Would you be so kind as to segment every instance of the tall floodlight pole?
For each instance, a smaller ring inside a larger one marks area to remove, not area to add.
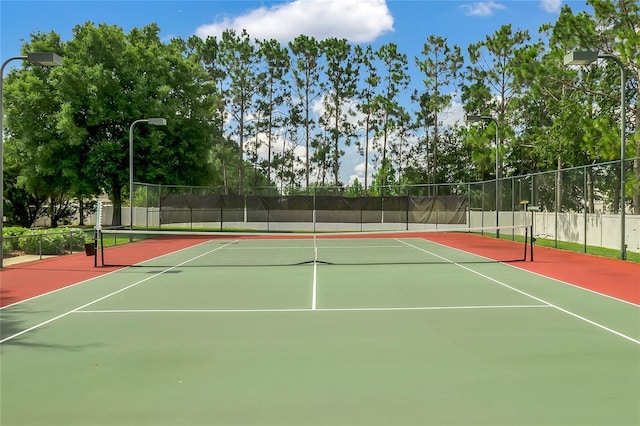
[[[166,119],[162,118],[150,118],[146,119],[140,119],[135,121],[130,125],[129,134],[129,191],[130,213],[130,230],[133,226],[133,189],[134,173],[133,150],[133,131],[134,127],[137,123],[141,123],[145,122],[151,125],[162,126],[166,126]]]
[[[499,136],[499,128],[498,121],[494,117],[490,116],[466,115],[465,117],[465,121],[470,123],[482,121],[494,121],[496,129],[495,144],[496,155],[495,163],[496,185],[495,189],[496,193],[495,197],[496,209],[496,237],[499,238],[499,228],[498,230],[499,222],[499,203],[500,199],[499,188],[499,147],[500,143]]]
[[[625,99],[626,71],[625,66],[619,58],[613,55],[601,54],[595,51],[574,51],[564,56],[564,65],[588,65],[594,62],[599,58],[612,60],[619,66],[621,73],[620,93],[621,127],[620,172],[620,210],[621,226],[620,230],[621,234],[621,260],[627,259],[626,249],[625,226],[625,175],[624,170],[625,162],[626,140],[626,104]]]
[[[4,201],[3,152],[4,137],[3,119],[4,115],[3,108],[3,78],[5,68],[9,62],[16,60],[28,61],[33,64],[48,67],[62,65],[63,58],[56,54],[51,52],[37,52],[33,53],[29,53],[25,56],[20,56],[12,57],[3,62],[0,68],[0,194],[1,198],[0,207],[0,268],[3,268],[4,244],[3,232],[4,226]]]

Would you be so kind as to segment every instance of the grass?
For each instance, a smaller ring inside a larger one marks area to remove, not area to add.
[[[609,258],[618,259],[620,258],[620,251],[618,250],[595,246],[586,246],[586,251],[584,244],[578,243],[566,242],[536,237],[535,241],[535,245],[573,252]],[[640,263],[640,253],[636,252],[627,251],[627,260],[636,263]],[[513,236],[510,234],[502,234],[500,238],[507,240],[514,240],[520,242],[524,242],[524,237],[517,235]],[[489,234],[485,233],[484,236],[490,236],[495,238],[495,234]]]
[[[553,240],[537,238],[535,244],[546,247],[556,248],[562,250],[570,251],[580,253],[584,253],[597,256],[620,259],[620,251],[617,250],[594,246],[587,246],[585,252],[585,246],[582,244],[558,241],[557,243]],[[640,253],[627,251],[627,260],[638,263],[640,263]]]
[[[109,247],[125,244],[138,241],[144,240],[150,237],[143,235],[135,235],[131,237],[125,234],[119,235],[121,234],[112,234],[114,235],[103,236],[102,241],[98,241],[98,246]]]

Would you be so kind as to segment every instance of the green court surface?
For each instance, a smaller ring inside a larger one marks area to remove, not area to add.
[[[638,306],[521,270],[512,264],[496,262],[419,239],[214,240],[2,309],[1,425],[558,425],[640,425],[640,310]]]

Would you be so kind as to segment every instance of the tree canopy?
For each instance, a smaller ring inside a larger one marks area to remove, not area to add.
[[[454,92],[460,93],[464,112],[494,117],[500,129],[500,175],[534,172],[616,159],[620,150],[620,101],[618,91],[621,76],[616,63],[604,60],[587,67],[563,66],[562,57],[572,49],[595,50],[617,57],[627,69],[627,156],[640,157],[638,140],[640,57],[640,6],[634,1],[589,0],[594,12],[574,14],[567,4],[555,22],[541,26],[538,37],[508,25],[463,49],[436,35],[426,35],[422,57],[408,58],[399,45],[387,44],[375,49],[337,39],[318,40],[302,35],[284,46],[274,40],[255,40],[245,31],[239,34],[229,29],[219,38],[162,41],[155,23],[126,33],[117,26],[89,22],[75,26],[71,40],[63,42],[58,34],[35,32],[23,46],[23,52],[52,51],[64,57],[64,66],[49,70],[25,63],[7,74],[4,85],[5,141],[5,210],[11,222],[27,225],[44,212],[55,222],[65,219],[76,204],[106,193],[114,203],[117,216],[129,195],[129,128],[134,121],[152,117],[165,117],[168,126],[137,125],[133,134],[134,181],[152,183],[217,186],[226,193],[254,190],[259,186],[276,185],[289,192],[324,184],[347,187],[340,177],[341,159],[349,149],[365,157],[364,187],[357,179],[350,191],[379,195],[386,185],[474,181],[495,178],[494,122],[474,127],[448,122],[443,118],[452,105]],[[640,212],[640,159],[634,163],[635,178],[627,190],[633,207]],[[422,75],[421,87],[409,94],[411,65]]]

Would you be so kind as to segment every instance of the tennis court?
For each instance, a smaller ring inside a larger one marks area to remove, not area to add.
[[[2,309],[1,425],[508,425],[640,425],[640,312],[638,305],[566,284],[514,266],[510,261],[521,258],[525,245],[512,244],[500,262],[401,232],[377,237],[287,236],[248,239],[232,235],[195,239],[184,248]],[[130,265],[132,251],[151,251],[152,245],[171,245],[181,237],[151,239],[102,250],[106,264]]]

